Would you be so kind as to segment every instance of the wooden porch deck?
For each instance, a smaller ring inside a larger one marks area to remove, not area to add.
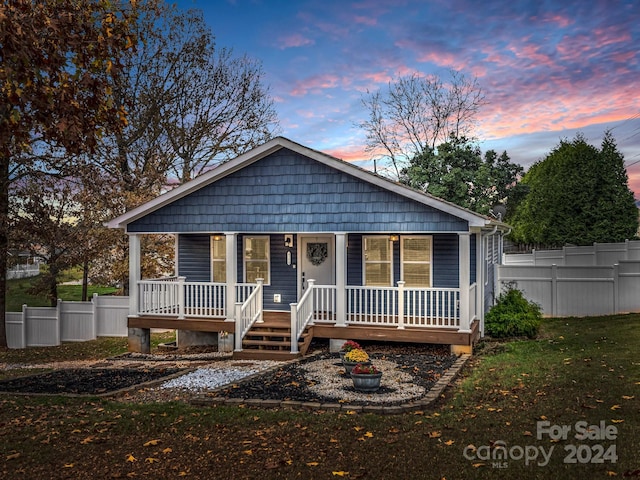
[[[289,312],[273,312],[265,311],[263,315],[264,323],[256,327],[256,331],[250,338],[243,342],[243,351],[233,353],[234,358],[257,359],[281,359],[294,358],[303,354],[313,338],[355,340],[364,340],[415,343],[452,345],[471,348],[480,338],[479,321],[473,321],[470,333],[463,333],[451,328],[423,328],[407,326],[403,330],[392,326],[352,325],[342,326],[319,323],[308,327],[303,338],[299,343],[301,354],[290,354],[290,331],[289,326],[290,316]],[[199,332],[233,332],[236,324],[219,319],[188,318],[182,319],[162,316],[128,317],[128,327],[146,329],[154,328],[188,330]],[[261,331],[273,332],[265,334],[258,333]],[[255,338],[262,335],[262,339]]]

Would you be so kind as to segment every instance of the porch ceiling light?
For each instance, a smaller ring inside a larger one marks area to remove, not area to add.
[[[399,240],[399,235],[395,234],[391,234],[389,238],[391,240],[389,241],[395,242]]]

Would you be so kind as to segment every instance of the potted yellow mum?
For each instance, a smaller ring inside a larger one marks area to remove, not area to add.
[[[344,357],[343,364],[345,368],[347,374],[350,374],[353,368],[358,364],[366,365],[370,365],[369,357],[367,353],[362,349],[358,348],[354,348],[346,353]]]

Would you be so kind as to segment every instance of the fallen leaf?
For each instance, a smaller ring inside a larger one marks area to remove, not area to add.
[[[616,405],[618,404],[614,405],[609,409],[613,410],[617,410],[621,408],[620,405]]]
[[[444,445],[450,446],[454,444],[456,442],[453,440],[449,440],[443,443],[446,444]]]
[[[167,454],[172,452],[172,448],[168,447],[166,448],[161,452]]]
[[[66,463],[68,464],[64,464],[64,468],[73,468],[74,466],[74,464],[72,463]]]
[[[532,432],[528,431],[524,431],[526,432],[523,432],[523,436],[531,436],[529,437],[533,436]]]
[[[136,461],[136,458],[131,454],[129,454],[126,459],[127,462],[131,462],[132,463]]]
[[[145,459],[146,464],[147,463],[153,463],[161,461],[157,458],[151,457],[149,457]]]
[[[242,452],[247,455],[252,455],[253,453],[251,449],[249,449]]]
[[[157,444],[161,442],[159,441],[161,440],[156,439],[148,441],[143,444],[144,447],[153,446],[159,445]]]
[[[429,438],[439,438],[441,436],[441,432],[437,431],[433,431],[428,433]]]
[[[623,395],[622,398],[626,400],[630,400],[635,398],[635,396],[633,396]]]
[[[478,468],[485,465],[484,463],[475,463],[471,465],[475,468]]]
[[[364,427],[356,426],[354,427],[353,427],[355,431],[359,431],[358,432],[364,429]]]
[[[20,452],[15,452],[17,453],[11,454],[6,456],[6,460],[10,460],[19,458],[21,454]]]
[[[332,443],[338,443],[338,440],[333,438],[331,438],[329,442]]]
[[[622,419],[612,419],[611,422],[615,424],[622,423],[625,421]]]
[[[617,476],[617,473],[613,471],[608,471],[606,472],[607,476],[613,477],[611,476]]]
[[[317,462],[307,462],[306,465],[312,467],[318,466],[320,464]]]
[[[93,440],[93,436],[89,436],[82,440],[80,443],[84,445],[91,443]]]
[[[371,432],[367,432],[363,435],[368,438],[371,438],[375,435]]]
[[[341,471],[332,471],[332,473],[334,476],[338,476],[343,477],[349,475],[349,472]]]

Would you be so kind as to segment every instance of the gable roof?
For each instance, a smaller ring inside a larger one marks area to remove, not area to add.
[[[129,224],[169,204],[221,179],[226,177],[279,150],[285,148],[312,159],[334,169],[350,175],[358,179],[425,205],[447,213],[468,222],[470,227],[481,227],[492,226],[500,224],[492,219],[420,191],[383,177],[331,156],[304,146],[283,137],[277,137],[235,158],[184,184],[109,221],[105,224],[111,228],[125,228]]]

